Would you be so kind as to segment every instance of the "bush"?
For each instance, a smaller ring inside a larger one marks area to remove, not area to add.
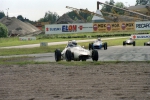
[[[8,35],[8,30],[6,26],[1,23],[0,24],[0,37],[7,37]]]

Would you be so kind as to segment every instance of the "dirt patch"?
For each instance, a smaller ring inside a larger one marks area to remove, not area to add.
[[[0,100],[63,100],[61,99],[68,100],[150,100],[150,63],[133,63],[119,63],[115,64],[113,63],[91,66],[68,66],[60,65],[55,63],[47,64],[13,65],[0,65]]]

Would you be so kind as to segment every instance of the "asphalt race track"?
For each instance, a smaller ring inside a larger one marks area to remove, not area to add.
[[[134,46],[136,47],[130,46],[124,46],[126,47],[120,46],[111,46],[113,47],[108,47],[108,50],[99,50],[99,60],[102,61],[150,61],[150,47],[148,46]]]
[[[112,46],[107,48],[109,49],[105,50],[103,48],[99,50],[98,49],[99,55],[99,61],[150,61],[150,46],[135,46],[135,47],[127,45],[128,46]],[[27,56],[34,57],[34,61],[43,62],[55,62],[55,60],[54,53],[45,53],[43,54],[36,54],[22,55],[6,56],[0,56],[0,58],[18,57],[19,56]],[[93,61],[90,59],[88,60],[86,61]]]
[[[134,46],[136,47],[130,46],[124,46],[126,47],[120,46],[111,46],[113,47],[108,47],[108,49],[107,50],[103,50],[103,49],[98,50],[99,54],[99,61],[150,61],[150,47],[148,46]],[[34,61],[55,61],[54,56],[54,54],[52,53],[48,55],[50,55],[51,56],[46,56],[45,54],[45,56],[41,58],[38,58]],[[91,61],[91,60],[92,59],[88,60]]]

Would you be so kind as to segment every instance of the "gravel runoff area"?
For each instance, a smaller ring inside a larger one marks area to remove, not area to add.
[[[96,65],[75,66],[58,64],[57,63],[41,64],[18,65],[0,65],[0,100],[150,100],[150,63],[146,62],[120,62],[118,63],[104,63]]]

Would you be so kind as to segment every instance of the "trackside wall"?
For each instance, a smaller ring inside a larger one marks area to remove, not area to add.
[[[146,30],[150,30],[150,21],[143,21],[139,22],[127,22],[111,23],[82,23],[66,24],[57,24],[45,25],[45,34],[57,34],[72,33],[80,33],[95,32],[113,32],[122,31],[120,32],[127,31],[133,31]]]

